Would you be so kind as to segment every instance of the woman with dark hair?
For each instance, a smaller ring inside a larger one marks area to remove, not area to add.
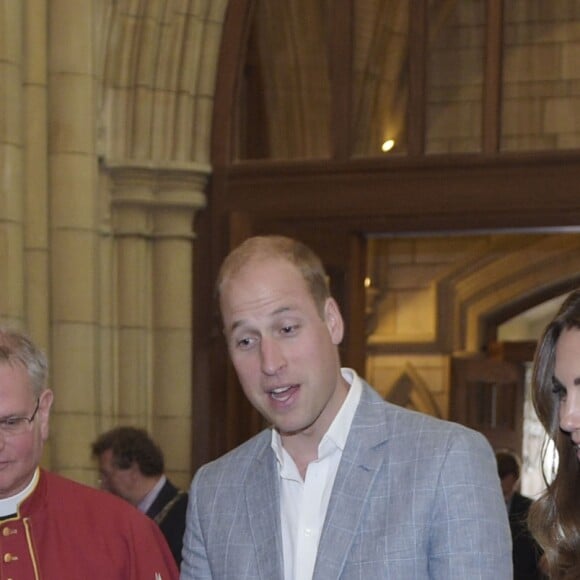
[[[553,482],[547,482],[547,489],[530,510],[529,521],[530,529],[545,552],[551,579],[580,579],[580,357],[580,290],[575,290],[564,302],[555,317],[545,330],[537,347],[532,378],[532,390],[534,405],[538,416],[558,452],[558,465]]]

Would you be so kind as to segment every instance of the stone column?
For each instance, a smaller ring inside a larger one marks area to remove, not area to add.
[[[127,423],[147,427],[165,452],[168,472],[178,485],[187,486],[191,476],[189,469],[191,452],[190,447],[192,391],[192,352],[193,248],[194,239],[193,224],[195,212],[205,206],[205,190],[209,169],[189,164],[175,168],[156,169],[129,163],[110,168],[112,187],[113,225],[115,240],[118,338],[118,386],[113,394],[114,401],[109,423]]]
[[[110,424],[118,422],[149,427],[150,421],[153,373],[151,357],[152,349],[152,312],[151,247],[151,211],[155,185],[149,172],[136,168],[114,170],[112,181],[112,216],[114,235],[114,258],[115,262],[114,289],[117,331],[116,355],[117,365],[117,386],[111,410]]]
[[[24,291],[27,329],[36,342],[44,348],[48,347],[50,334],[49,287],[48,229],[47,151],[47,56],[46,52],[47,40],[47,0],[26,0],[24,26],[26,45],[26,55],[24,81],[24,90],[25,148],[24,152],[25,180],[24,210],[25,216],[25,276]],[[19,5],[19,2],[9,4]]]
[[[0,316],[4,324],[20,327],[24,326],[24,261],[23,200],[24,184],[23,161],[23,130],[21,121],[23,117],[23,37],[23,7],[21,2],[3,2],[0,6],[0,93],[0,264],[2,268],[2,290],[0,294]]]
[[[81,480],[91,478],[89,445],[96,433],[95,410],[98,406],[100,385],[98,325],[99,301],[99,231],[96,135],[96,90],[94,58],[95,47],[93,0],[49,0],[48,7],[49,103],[49,167],[50,216],[52,348],[51,353],[52,368],[51,383],[55,392],[52,443],[52,468],[64,475]]]
[[[202,173],[194,172],[188,176],[167,174],[161,177],[153,217],[153,268],[154,306],[153,310],[154,352],[153,429],[160,444],[165,451],[166,467],[177,484],[186,489],[190,481],[192,413],[192,354],[193,248],[194,239],[193,222],[196,211],[204,207],[205,201],[204,191],[208,177]]]

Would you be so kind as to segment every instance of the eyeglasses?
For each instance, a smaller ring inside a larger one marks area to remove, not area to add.
[[[34,420],[39,408],[40,398],[37,397],[35,409],[30,417],[20,416],[11,416],[0,419],[0,432],[4,435],[10,436],[23,434],[29,430],[30,426]]]

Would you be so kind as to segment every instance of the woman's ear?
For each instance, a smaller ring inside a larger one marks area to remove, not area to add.
[[[333,344],[338,345],[342,341],[344,333],[344,322],[339,308],[334,298],[330,297],[326,301],[324,309],[324,319],[330,334]]]

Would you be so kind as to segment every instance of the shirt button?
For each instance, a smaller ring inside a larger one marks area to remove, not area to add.
[[[304,532],[304,533],[306,537],[310,537],[312,534],[312,530],[310,528],[306,528]]]

